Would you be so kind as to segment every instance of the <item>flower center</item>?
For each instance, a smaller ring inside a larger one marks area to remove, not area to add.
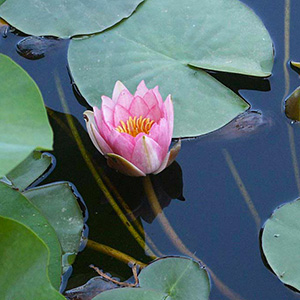
[[[120,121],[121,126],[120,124],[116,129],[117,131],[121,133],[126,133],[131,135],[134,137],[138,135],[140,133],[144,133],[149,134],[150,130],[154,123],[154,121],[149,118],[143,118],[141,115],[138,119],[136,116],[133,118],[130,116],[126,123],[124,121]]]

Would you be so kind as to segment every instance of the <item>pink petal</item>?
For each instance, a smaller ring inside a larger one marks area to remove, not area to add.
[[[171,148],[168,162],[167,163],[167,167],[173,163],[177,156],[181,148],[181,140],[179,139],[177,143]]]
[[[102,106],[104,105],[110,108],[111,109],[113,109],[115,105],[115,103],[112,99],[108,97],[103,95],[101,98],[102,100]]]
[[[167,119],[169,126],[169,134],[171,138],[173,134],[174,116],[174,110],[172,101],[171,96],[172,95],[168,95],[168,96],[165,102],[164,101],[165,110],[166,108]]]
[[[149,137],[145,135],[139,137],[134,148],[131,161],[134,165],[146,174],[150,174],[156,171],[160,166],[162,162],[162,152],[161,148],[154,140]]]
[[[106,141],[108,141],[109,136],[110,138],[110,133],[114,128],[114,126],[110,123],[105,122],[103,114],[103,111],[101,111],[101,114],[100,119],[97,123],[99,133],[101,134]]]
[[[128,120],[131,115],[127,109],[126,109],[122,106],[118,104],[115,106],[114,115],[114,124],[113,122],[114,127],[118,127],[120,124],[120,122],[121,120],[125,122]]]
[[[163,100],[161,95],[159,91],[159,87],[157,85],[153,90],[154,93],[158,102],[160,108],[162,108],[163,104]]]
[[[181,148],[181,140],[179,140],[172,148],[167,154],[164,159],[160,167],[157,171],[154,172],[154,174],[157,174],[164,170],[167,167],[173,163],[177,156]]]
[[[135,93],[134,96],[138,96],[142,97],[147,93],[148,89],[143,79],[139,84]]]
[[[104,139],[99,133],[96,129],[93,123],[91,126],[92,132],[95,138],[98,145],[101,150],[100,152],[105,155],[107,153],[111,153],[112,151],[108,144],[107,143]]]
[[[102,111],[101,109],[102,115],[102,116],[105,122],[107,123],[114,124],[114,119],[113,110],[107,106],[103,104],[102,107]]]
[[[149,110],[149,109],[145,101],[141,97],[137,96],[135,96],[130,106],[129,111],[132,116],[140,117],[141,115],[143,118],[148,114]]]
[[[153,107],[152,107],[146,116],[146,118],[150,118],[150,120],[154,120],[157,124],[161,118],[161,111],[159,107],[160,106],[155,106]]]
[[[161,119],[160,122],[153,125],[149,133],[149,137],[156,141],[161,147],[162,151],[162,155],[163,157],[167,154],[171,141],[171,139],[169,133],[169,127],[168,123],[166,119]]]
[[[117,100],[120,94],[123,90],[127,90],[128,91],[124,84],[120,81],[117,81],[114,87],[112,98],[113,101],[116,102],[117,102]]]
[[[102,120],[102,116],[101,116],[102,114],[100,109],[96,106],[94,106],[93,109],[95,122],[99,130],[100,126],[100,124]]]
[[[111,150],[110,148],[102,137],[98,132],[96,128],[97,126],[95,122],[94,115],[95,114],[91,111],[85,111],[84,114],[84,116],[86,123],[88,133],[94,145],[101,154],[105,154],[107,152],[111,152]]]
[[[126,89],[127,90],[123,90],[120,94],[118,98],[117,103],[124,107],[124,108],[128,110],[133,99],[133,95]]]
[[[113,153],[117,154],[123,157],[128,160],[131,160],[132,155],[134,147],[134,138],[130,135],[126,133],[121,133],[114,129],[110,132],[109,142],[108,142],[111,147]]]
[[[169,160],[170,154],[170,152],[168,152],[165,157],[161,165],[158,170],[154,172],[155,175],[158,174],[164,170],[167,166]]]
[[[112,153],[108,153],[107,155],[107,159],[108,165],[112,168],[113,168],[126,175],[131,176],[137,177],[146,176],[146,174],[139,169],[130,162],[122,157],[118,155]]]

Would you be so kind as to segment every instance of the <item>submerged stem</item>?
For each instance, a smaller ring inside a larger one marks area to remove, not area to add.
[[[103,244],[101,244],[91,240],[88,240],[87,245],[87,247],[100,252],[107,255],[115,258],[127,264],[135,264],[143,268],[147,266],[148,265],[144,263],[140,261],[139,261],[132,257],[122,252]]]

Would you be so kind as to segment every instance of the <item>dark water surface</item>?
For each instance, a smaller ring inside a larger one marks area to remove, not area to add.
[[[261,111],[267,120],[261,128],[244,135],[214,133],[206,137],[183,141],[181,151],[174,166],[155,179],[158,196],[163,200],[164,212],[175,230],[186,246],[206,263],[222,281],[245,299],[250,300],[260,299],[265,300],[273,299],[284,300],[300,299],[299,295],[286,287],[266,268],[261,258],[259,242],[259,229],[234,179],[224,156],[224,148],[232,159],[258,213],[261,227],[276,207],[284,202],[290,201],[298,197],[299,193],[294,175],[288,129],[294,134],[298,158],[300,158],[300,129],[298,124],[290,124],[283,111],[283,97],[285,93],[285,80],[283,71],[284,51],[284,1],[275,0],[244,0],[262,19],[274,41],[276,54],[273,75],[267,79],[257,79],[234,75],[218,74],[213,75],[239,93],[252,105],[252,109]],[[55,133],[55,149],[53,153],[57,160],[56,168],[44,183],[66,180],[73,182],[87,204],[89,212],[90,239],[108,245],[146,262],[151,260],[132,238],[103,196],[85,164],[75,143],[58,123],[66,121],[63,112],[54,81],[54,71],[60,76],[71,113],[74,117],[81,136],[96,165],[103,168],[142,223],[145,231],[150,236],[162,253],[170,255],[180,254],[165,234],[145,203],[141,180],[124,177],[108,169],[104,159],[96,152],[84,130],[82,113],[88,106],[79,96],[75,98],[68,74],[66,52],[69,41],[63,41],[51,49],[43,58],[36,60],[29,60],[19,55],[16,50],[16,43],[24,37],[9,33],[7,38],[0,39],[0,51],[8,55],[23,66],[35,80],[42,91],[46,105],[50,108],[50,120]],[[88,267],[91,263],[124,280],[131,276],[131,271],[125,264],[87,248],[78,257],[74,266],[74,271],[68,283],[68,289],[84,283],[96,274]],[[300,10],[300,1],[291,0],[290,60],[300,61],[300,43],[299,39],[300,21],[298,14]],[[300,85],[299,75],[288,67],[290,79],[290,92]],[[213,283],[210,300],[225,299]],[[170,200],[178,197],[186,201]],[[181,177],[183,181],[182,191]]]

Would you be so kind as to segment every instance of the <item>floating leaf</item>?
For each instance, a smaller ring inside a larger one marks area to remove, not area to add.
[[[141,288],[124,288],[120,289],[116,289],[101,293],[101,294],[97,296],[92,300],[165,300],[167,295],[150,289],[150,290],[145,289]]]
[[[66,38],[76,35],[90,34],[102,31],[114,25],[123,19],[129,17],[137,7],[143,0],[115,0],[111,1],[103,0],[87,0],[83,1],[79,0],[50,0],[37,0],[33,1],[21,0],[7,0],[0,6],[0,16],[13,26],[26,34],[38,36],[54,36]]]
[[[139,275],[140,286],[147,289],[152,289],[156,291],[159,291],[168,295],[168,299],[181,300],[204,300],[209,298],[210,290],[210,284],[208,275],[205,269],[200,267],[198,263],[193,260],[185,258],[174,257],[172,258],[162,258],[150,264],[147,268],[143,269]]]
[[[0,283],[1,299],[14,299],[31,300],[35,299],[42,300],[61,300],[65,299],[62,295],[51,286],[48,275],[48,262],[50,254],[46,244],[32,231],[27,227],[22,224],[11,219],[0,216],[0,276]]]
[[[270,218],[266,222],[263,229],[262,238],[262,249],[268,264],[276,275],[283,283],[293,287],[300,291],[300,217],[299,219],[300,211],[300,199],[286,204],[276,209]]]
[[[106,291],[95,297],[94,300],[153,300],[163,299],[176,300],[209,300],[210,284],[207,272],[196,262],[188,258],[172,257],[158,259],[142,270],[138,277],[140,288],[125,288]]]
[[[22,191],[29,186],[41,176],[43,175],[50,166],[52,162],[52,156],[45,153],[43,154],[37,151],[33,151],[23,162],[21,162],[18,166],[8,173],[6,177],[10,180],[14,187]]]
[[[61,247],[55,231],[46,219],[34,205],[19,192],[0,182],[0,216],[8,217],[24,224],[37,234],[44,242],[50,250],[49,273],[49,277],[53,286],[57,289],[59,289],[61,272]],[[2,277],[0,275],[1,281],[2,281]]]
[[[0,108],[0,138],[1,142],[0,163],[0,177],[5,175],[25,159],[36,148],[41,149],[52,150],[53,134],[49,124],[41,93],[37,86],[30,76],[18,65],[5,55],[0,54]]]
[[[290,95],[289,95],[285,102],[285,113],[287,117],[294,121],[300,121],[300,87],[299,87]]]
[[[188,0],[184,1],[170,0],[163,1],[157,0],[149,0],[142,4],[134,14],[126,21],[103,33],[84,39],[73,39],[70,44],[68,56],[69,64],[72,75],[81,93],[91,105],[101,106],[100,98],[102,94],[111,95],[116,80],[121,80],[132,92],[143,78],[150,89],[159,84],[164,99],[170,92],[173,97],[175,112],[175,128],[174,137],[189,137],[204,134],[220,128],[249,107],[243,100],[204,71],[199,68],[258,76],[267,76],[271,74],[273,62],[273,53],[272,42],[268,33],[264,26],[252,10],[237,0]]]
[[[81,209],[78,203],[78,200],[74,194],[71,186],[67,183],[54,183],[25,191],[23,194],[27,198],[41,211],[55,230],[61,245],[63,253],[73,256],[68,261],[64,261],[64,267],[66,267],[72,263],[79,249],[84,223]]]

